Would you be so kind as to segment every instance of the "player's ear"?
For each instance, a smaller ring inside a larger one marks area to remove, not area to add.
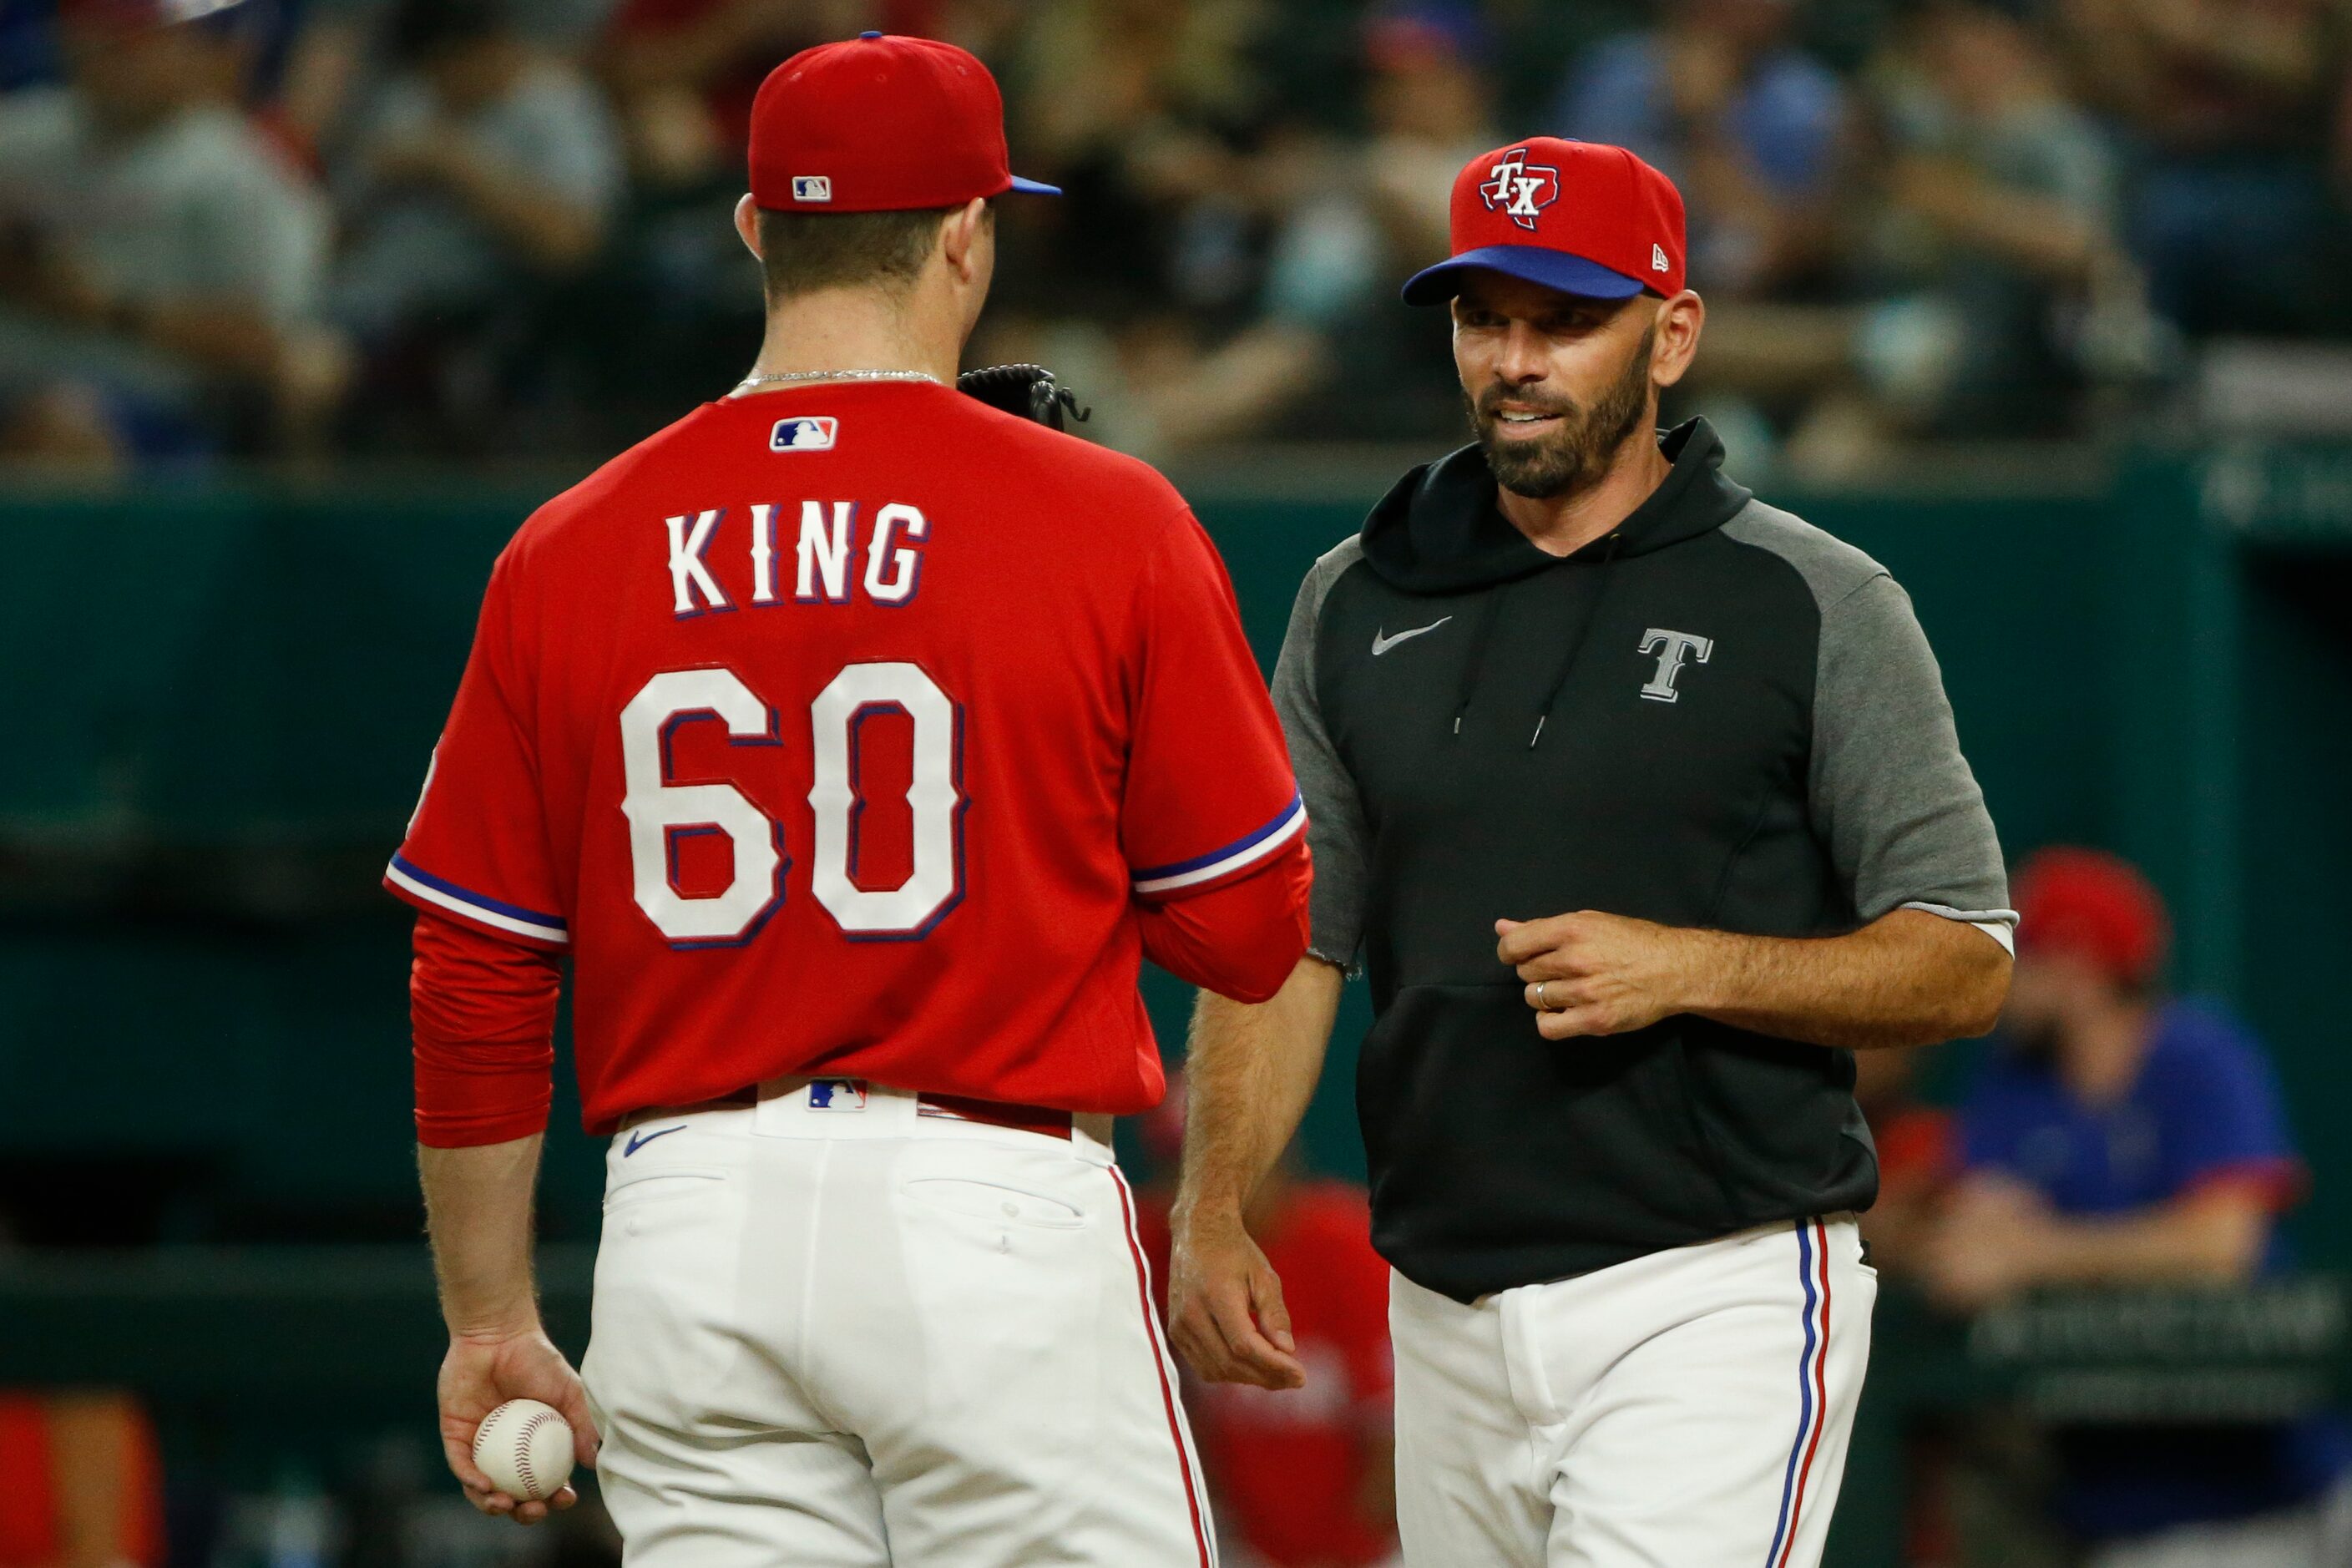
[[[1705,318],[1705,305],[1698,293],[1686,288],[1661,303],[1655,312],[1651,369],[1653,382],[1659,387],[1671,386],[1684,378],[1696,353]]]
[[[755,258],[762,259],[759,236],[758,211],[752,195],[747,192],[740,199],[734,210],[734,226],[739,236]]]
[[[989,205],[985,198],[975,198],[950,214],[944,221],[941,233],[941,248],[950,269],[960,281],[971,282],[985,264],[985,242],[989,219]]]

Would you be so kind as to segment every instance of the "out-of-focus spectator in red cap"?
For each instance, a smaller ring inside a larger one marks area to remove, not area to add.
[[[2170,925],[2156,889],[2126,861],[2092,849],[2060,847],[2035,854],[2012,877],[2020,946],[1998,1054],[1985,1068],[1961,1112],[1962,1175],[1927,1250],[1928,1284],[1949,1305],[1974,1309],[2040,1286],[2229,1284],[2284,1265],[2273,1222],[2298,1196],[2305,1178],[2263,1050],[2243,1026],[2213,1004],[2167,999],[2159,990]],[[2330,1424],[2059,1434],[2061,1519],[2085,1540],[2144,1546],[2167,1530],[2259,1518],[2262,1535],[2321,1528],[2315,1502],[2345,1469],[2342,1437]],[[2207,1533],[2198,1563],[2290,1560],[2236,1556]],[[2120,1546],[2106,1562],[2140,1562]]]
[[[2156,990],[2170,931],[2161,899],[2141,873],[2119,858],[2086,848],[2044,849],[2016,873],[2020,950],[1997,1057],[1977,1084],[1961,1120],[1967,1174],[1951,1203],[1930,1269],[1941,1294],[1958,1305],[1976,1306],[2042,1283],[2243,1279],[2262,1263],[2273,1216],[2297,1194],[2300,1175],[2269,1069],[2256,1043],[2212,1005],[2164,1000]]]
[[[236,103],[249,18],[262,0],[78,0],[62,18],[69,80],[0,99],[0,454],[100,467],[132,458],[197,457],[242,435],[224,409],[246,415],[254,431],[267,430],[269,417],[311,412],[341,385],[341,361],[314,323],[328,236],[325,208],[305,180],[245,118]]]
[[[1387,1325],[1389,1268],[1370,1246],[1369,1196],[1355,1184],[1306,1175],[1296,1147],[1268,1174],[1248,1205],[1249,1230],[1283,1279],[1298,1356],[1307,1373],[1304,1387],[1277,1393],[1243,1384],[1187,1383],[1185,1399],[1216,1505],[1219,1530],[1233,1560],[1250,1568],[1360,1568],[1399,1562],[1394,1521],[1393,1370]],[[1168,1207],[1181,1155],[1185,1102],[1181,1075],[1171,1073],[1168,1096],[1139,1126],[1155,1180],[1139,1190],[1139,1224],[1155,1282],[1155,1307],[1165,1315],[1170,1258]]]

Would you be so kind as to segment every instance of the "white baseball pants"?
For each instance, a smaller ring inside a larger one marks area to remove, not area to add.
[[[1106,1118],[1081,1117],[1071,1139],[919,1114],[914,1096],[886,1089],[789,1080],[751,1105],[640,1119],[613,1142],[584,1380],[604,1438],[598,1480],[633,1568],[1214,1568],[1212,1527],[1133,1226],[1133,1200],[1111,1162]]]
[[[1391,1317],[1395,1359],[1399,1524],[1407,1563],[1419,1568],[1811,1568],[1821,1560],[1867,1359],[1876,1271],[1864,1263],[1851,1215],[1760,1228],[1713,1242],[1667,1250],[1567,1280],[1503,1291],[1467,1306],[1393,1276]]]

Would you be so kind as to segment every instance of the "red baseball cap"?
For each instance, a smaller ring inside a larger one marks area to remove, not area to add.
[[[2119,857],[2089,848],[2053,846],[2031,855],[2015,874],[2013,895],[2019,914],[2018,941],[2024,952],[2071,952],[2088,960],[2118,981],[2143,985],[2156,978],[2169,943],[2169,923],[2160,894],[2141,872]]]
[[[944,42],[866,32],[858,39],[811,47],[787,59],[768,75],[755,97],[750,125],[750,180],[754,204],[766,210],[842,213],[943,208],[1014,190],[1056,195],[1059,189],[1010,174],[1001,92],[988,68],[969,52]]]
[[[1685,210],[1678,190],[1664,174],[1622,147],[1538,136],[1474,158],[1455,179],[1450,208],[1451,258],[1413,275],[1402,290],[1407,304],[1444,302],[1459,291],[1462,270],[1482,267],[1572,294],[1622,300],[1647,290],[1666,297],[1681,290],[1685,278]]]

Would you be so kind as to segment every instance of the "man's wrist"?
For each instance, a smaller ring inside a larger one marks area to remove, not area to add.
[[[444,1313],[452,1341],[486,1345],[544,1334],[543,1323],[534,1304],[522,1309],[463,1315]]]
[[[1242,1226],[1244,1203],[1238,1191],[1223,1182],[1213,1186],[1181,1191],[1169,1214],[1171,1231],[1181,1233],[1216,1228],[1224,1225]]]
[[[1740,1004],[1741,939],[1727,932],[1683,927],[1674,933],[1682,950],[1671,967],[1675,978],[1670,994],[1669,1014],[1690,1014],[1703,1016],[1733,1009]]]

